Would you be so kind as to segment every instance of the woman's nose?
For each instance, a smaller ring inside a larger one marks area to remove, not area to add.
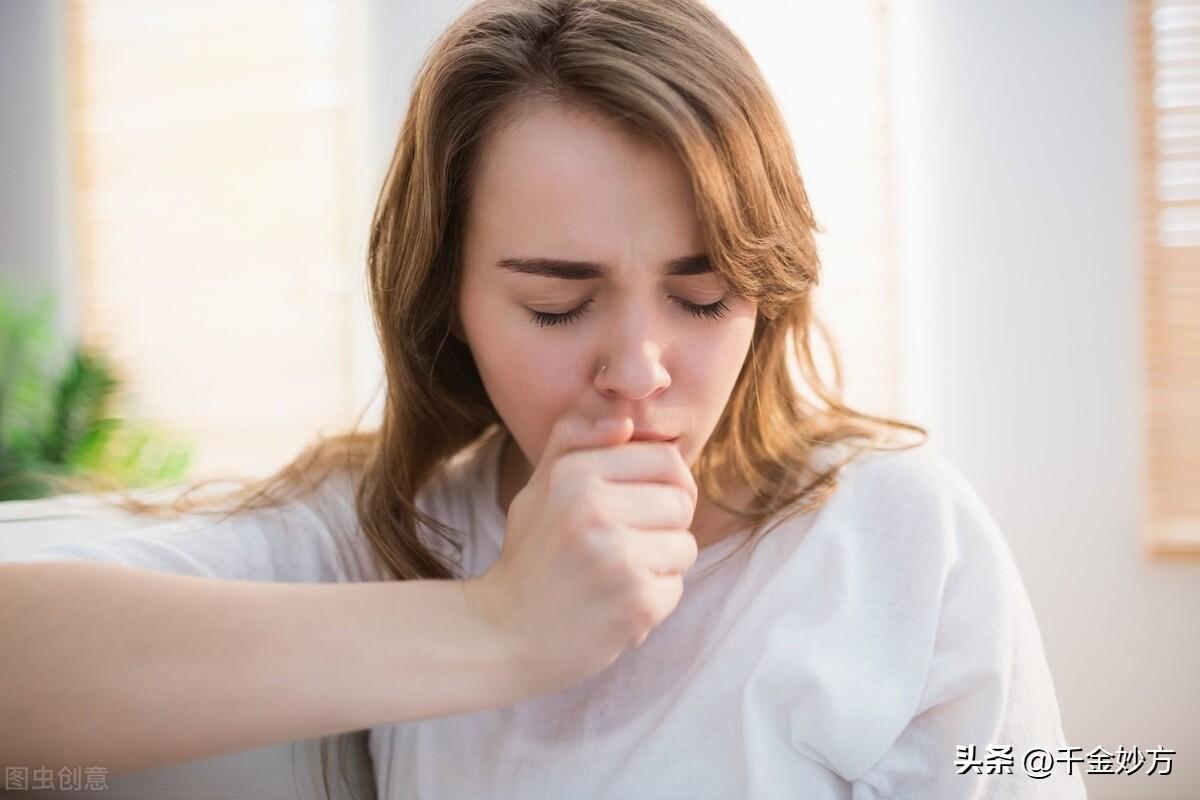
[[[640,400],[651,396],[669,386],[671,382],[670,374],[663,363],[659,349],[652,345],[645,344],[629,352],[611,352],[601,357],[595,380],[597,389],[606,393],[613,393],[631,400]]]

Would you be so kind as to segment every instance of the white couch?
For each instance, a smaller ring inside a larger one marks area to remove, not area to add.
[[[104,796],[118,800],[218,800],[224,798],[243,800],[313,800],[324,798],[373,800],[376,796],[365,731],[330,738],[328,758],[338,759],[329,763],[330,796],[322,783],[320,739],[300,740],[122,775],[104,775]],[[54,542],[92,540],[146,525],[155,521],[110,510],[78,495],[42,500],[0,502],[0,561],[21,557]],[[33,769],[40,765],[21,765],[28,779],[27,789],[5,789],[6,774],[0,771],[0,797],[20,797],[32,792],[41,797],[79,798],[81,789],[67,789],[58,774],[34,783]]]

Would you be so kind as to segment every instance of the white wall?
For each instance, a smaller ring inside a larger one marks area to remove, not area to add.
[[[1200,603],[1200,562],[1151,563],[1140,549],[1141,419],[1138,262],[1131,3],[1121,0],[1063,0],[1035,3],[894,0],[892,8],[898,225],[906,294],[909,413],[927,423],[939,448],[977,488],[1005,530],[1038,613],[1070,744],[1084,748],[1167,747],[1177,749],[1173,776],[1087,776],[1091,798],[1200,798],[1200,644],[1194,614]]]

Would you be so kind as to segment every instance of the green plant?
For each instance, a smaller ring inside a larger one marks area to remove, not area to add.
[[[167,435],[151,425],[113,416],[113,402],[123,381],[105,357],[91,348],[68,346],[54,337],[53,304],[49,296],[28,304],[11,290],[0,291],[0,501],[44,497],[57,491],[50,477],[93,477],[128,488],[177,482],[183,478],[192,454],[192,445]]]

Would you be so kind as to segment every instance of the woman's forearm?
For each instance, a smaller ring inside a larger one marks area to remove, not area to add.
[[[80,764],[103,765],[113,774],[297,739],[333,734],[388,723],[470,711],[514,702],[511,659],[493,630],[469,614],[460,581],[440,580],[338,584],[267,583],[200,578],[89,562],[0,564],[0,763],[57,766]]]

